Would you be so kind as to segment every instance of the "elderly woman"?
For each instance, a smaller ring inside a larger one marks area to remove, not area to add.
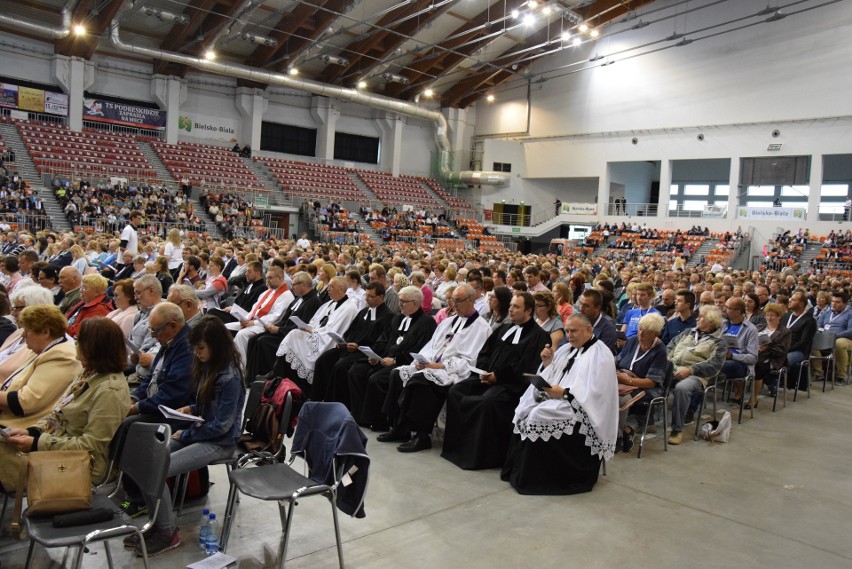
[[[129,339],[135,318],[138,313],[138,308],[134,292],[134,281],[131,279],[125,279],[115,283],[113,287],[113,298],[116,309],[106,315],[107,318],[116,322],[120,327],[125,338]]]
[[[758,358],[755,368],[754,388],[749,401],[746,405],[747,409],[757,406],[757,397],[765,381],[775,379],[770,377],[771,373],[780,369],[786,364],[786,356],[791,343],[791,332],[781,321],[782,316],[787,312],[780,304],[770,303],[765,306],[763,313],[767,324],[758,334],[759,347],[758,352]],[[735,398],[740,400],[743,396],[744,387],[742,382],[737,382]],[[774,391],[778,386],[773,384],[769,388]]]
[[[13,428],[6,444],[0,445],[0,484],[7,490],[15,489],[18,473],[19,452],[62,450],[87,450],[92,458],[92,477],[94,482],[101,482],[107,471],[109,445],[127,413],[131,403],[127,383],[122,372],[126,358],[124,340],[116,323],[96,317],[83,323],[76,351],[75,369],[79,374],[61,394],[58,404],[52,413],[39,421],[31,420],[25,422],[26,426]],[[57,309],[53,317],[62,318]]]
[[[818,291],[815,297],[816,305],[813,309],[812,314],[815,319],[818,319],[821,314],[826,310],[830,310],[831,294],[827,291]]]
[[[11,304],[9,296],[4,292],[0,292],[0,345],[17,329],[17,326],[14,318],[11,314]]]
[[[10,375],[33,356],[32,352],[27,348],[23,335],[23,330],[20,326],[19,317],[22,310],[28,306],[43,305],[53,305],[53,297],[49,290],[41,287],[27,287],[15,292],[10,296],[11,310],[11,316],[16,325],[17,329],[9,335],[0,347],[0,382],[4,382]]]
[[[509,482],[520,494],[556,495],[573,494],[591,491],[597,480],[601,461],[611,459],[615,449],[618,418],[618,404],[616,371],[611,351],[594,336],[592,323],[583,315],[575,314],[568,321],[568,343],[554,351],[549,345],[541,352],[542,364],[538,379],[528,387],[517,406],[513,420],[514,432],[501,478]]]
[[[452,295],[457,287],[453,282],[452,286],[445,288],[446,294],[447,306],[438,311],[434,318],[436,324],[440,324],[443,320],[456,315],[455,306],[455,302]]]
[[[448,266],[443,273],[441,281],[435,290],[434,296],[443,302],[448,302],[453,293],[448,291],[452,286],[454,291],[457,284],[455,280],[457,273],[456,269],[452,266]]]
[[[107,279],[98,274],[91,274],[83,276],[80,292],[81,301],[67,311],[66,316],[68,321],[67,334],[73,338],[77,338],[81,323],[90,318],[107,316],[113,309],[112,302],[106,294],[108,283]]]
[[[564,331],[565,327],[561,317],[558,312],[556,307],[556,303],[550,291],[542,291],[534,293],[535,305],[535,319],[537,324],[546,332],[551,336],[551,347],[559,346],[565,337]]]
[[[55,408],[65,390],[81,369],[73,343],[67,340],[65,333],[67,322],[57,307],[44,305],[26,307],[17,319],[23,331],[23,337],[29,350],[35,355],[8,377],[0,386],[0,425],[16,428],[25,428],[38,422]]]
[[[494,289],[488,299],[489,312],[484,317],[491,327],[492,332],[505,323],[509,312],[509,308],[512,298],[512,291],[507,287],[501,286]]]
[[[637,336],[629,338],[616,359],[618,387],[621,408],[638,395],[637,390],[644,393],[643,400],[662,395],[667,358],[666,346],[659,339],[660,333],[665,325],[665,320],[660,314],[650,313],[640,318]],[[628,408],[619,412],[619,440],[616,444],[616,452],[630,452],[633,446],[634,429],[627,424]]]
[[[69,250],[72,255],[72,261],[71,265],[79,271],[81,275],[85,273],[89,265],[84,249],[78,244],[74,244]]]
[[[402,272],[397,272],[393,277],[393,286],[397,293],[403,288],[412,284],[410,281]]]

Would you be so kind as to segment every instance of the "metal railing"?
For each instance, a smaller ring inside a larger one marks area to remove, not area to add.
[[[83,124],[84,129],[88,129],[105,132],[129,135],[135,138],[137,137],[147,140],[151,139],[163,141],[166,139],[165,130],[155,130],[143,128],[132,127],[92,121],[85,121],[84,119]]]
[[[1,214],[0,219],[3,223],[16,224],[21,229],[25,228],[31,231],[35,231],[48,230],[52,228],[52,223],[50,217],[44,213],[33,213],[28,210],[24,212]]]

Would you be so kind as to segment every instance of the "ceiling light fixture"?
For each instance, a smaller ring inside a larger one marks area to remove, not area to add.
[[[595,29],[590,32],[591,37],[596,38],[599,36],[599,30]]]
[[[526,26],[529,27],[533,26],[535,22],[535,16],[532,14],[526,14],[523,21]]]
[[[426,88],[428,89],[424,90],[423,95],[428,98],[428,97],[432,97],[434,93],[432,89],[430,88]]]
[[[542,14],[545,16],[550,16],[552,12],[552,11],[551,7],[546,5],[542,10]]]
[[[564,42],[568,42],[571,38],[571,34],[569,32],[565,31],[566,32],[563,32],[561,36],[561,40]]]
[[[588,31],[589,28],[587,24],[583,23],[579,25],[579,31],[584,33]]]
[[[515,9],[513,9],[510,14],[513,19],[517,19],[520,15],[520,14],[519,10]]]
[[[297,67],[293,67],[288,69],[288,74],[292,76],[296,76],[299,74],[299,70]]]
[[[532,9],[530,10],[535,10],[538,6],[538,4],[536,0],[529,0],[527,4],[528,8]]]
[[[79,36],[83,36],[86,35],[86,29],[84,25],[82,24],[78,24],[74,26],[74,31],[75,35]]]
[[[183,14],[176,14],[164,10],[160,10],[152,8],[145,8],[144,11],[147,16],[155,17],[165,23],[172,23],[185,25],[189,23],[190,20],[188,16]]]
[[[257,45],[263,45],[269,47],[275,47],[278,45],[278,41],[273,38],[247,33],[243,33],[240,37],[244,40]]]
[[[204,57],[207,61],[212,61],[216,59],[216,53],[214,50],[210,49],[205,52]]]
[[[367,88],[367,82],[364,80],[359,80],[357,83],[357,88],[362,90]]]
[[[579,37],[574,37],[573,41],[573,45],[576,46],[577,46],[581,45],[582,41],[583,40]]]
[[[486,98],[487,102],[492,103],[495,101],[495,96],[492,94],[488,94]]]

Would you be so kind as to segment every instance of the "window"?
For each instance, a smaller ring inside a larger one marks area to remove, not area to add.
[[[502,172],[511,172],[511,163],[507,163],[493,162],[493,171]]]
[[[729,196],[730,192],[730,185],[716,185],[714,189],[714,194],[717,196]]]
[[[781,193],[781,197],[802,197],[806,200],[810,190],[809,186],[782,186]]]
[[[676,196],[678,195],[679,187],[677,184],[672,184],[670,187],[670,196]]]
[[[819,214],[844,214],[844,209],[843,205],[839,204],[820,204],[819,209]]]
[[[704,196],[708,195],[709,191],[709,185],[699,184],[685,184],[684,187],[684,195],[691,196]]]
[[[802,208],[807,209],[807,202],[799,201],[782,201],[781,207],[788,208]]]
[[[707,200],[684,200],[682,208],[684,210],[697,211],[703,211],[704,207],[707,203]]]
[[[334,159],[374,164],[378,164],[379,154],[380,139],[376,137],[370,137],[339,132],[335,132],[335,138]]]
[[[747,189],[747,195],[750,197],[765,196],[770,197],[774,197],[776,188],[775,186],[749,186]]]
[[[316,129],[297,127],[297,126],[274,123],[263,121],[261,129],[261,150],[265,150],[290,154],[313,157],[316,155]]]
[[[678,206],[678,202],[674,201],[670,201],[669,204],[669,209],[670,211],[674,211],[676,210]]]
[[[846,198],[849,193],[849,186],[846,184],[822,184],[820,195],[823,197],[841,197]]]

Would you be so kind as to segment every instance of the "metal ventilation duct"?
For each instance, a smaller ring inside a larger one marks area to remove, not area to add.
[[[14,27],[18,31],[33,33],[53,39],[60,40],[69,36],[71,32],[71,15],[78,0],[69,0],[62,9],[61,14],[61,23],[60,27],[48,26],[19,19],[15,17],[9,16],[0,12],[0,24],[8,24]]]

